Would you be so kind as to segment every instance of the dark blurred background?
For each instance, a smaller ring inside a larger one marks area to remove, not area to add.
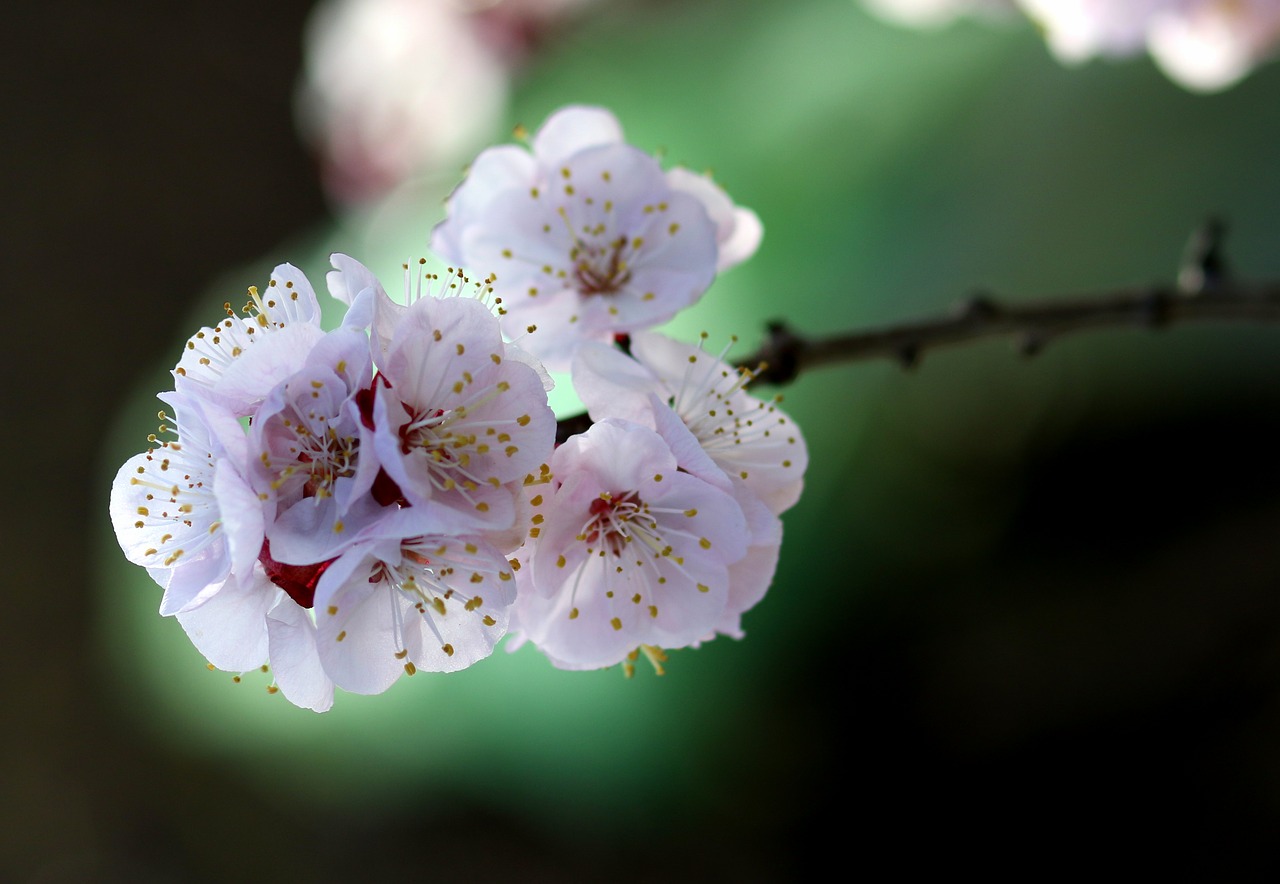
[[[330,249],[352,252],[394,284],[399,262],[418,253],[465,161],[451,157],[385,198],[353,204],[294,120],[309,3],[21,3],[3,34],[6,297],[6,578],[0,744],[0,880],[20,882],[436,878],[472,881],[808,881],[830,866],[847,875],[966,870],[1031,876],[1108,869],[1267,878],[1275,874],[1280,787],[1280,328],[1220,327],[1109,331],[1060,341],[1030,360],[998,341],[927,355],[914,371],[870,362],[806,374],[786,392],[786,406],[806,431],[812,459],[807,493],[790,513],[776,585],[744,622],[748,637],[673,654],[667,676],[557,672],[528,648],[444,678],[407,678],[381,698],[343,696],[321,717],[206,669],[175,622],[158,617],[159,589],[118,555],[106,516],[110,476],[144,441],[182,339],[283,260],[300,265],[320,288]],[[753,343],[767,319],[781,315],[810,333],[941,313],[976,287],[1013,300],[1171,280],[1189,233],[1211,213],[1228,221],[1227,255],[1240,276],[1280,279],[1280,66],[1270,65],[1221,95],[1190,95],[1142,58],[1061,68],[1029,27],[968,24],[926,33],[888,27],[847,0],[583,3],[557,20],[484,21],[512,65],[483,140],[497,142],[570,101],[611,106],[636,144],[715,175],[767,228],[760,254],[724,277],[671,331]],[[451,44],[426,40],[420,51],[449,58]]]

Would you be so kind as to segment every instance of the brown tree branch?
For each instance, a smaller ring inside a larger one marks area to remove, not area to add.
[[[1072,333],[1095,329],[1125,327],[1157,329],[1176,324],[1211,321],[1280,323],[1280,282],[1245,283],[1230,276],[1222,253],[1223,223],[1211,219],[1191,236],[1175,283],[1123,289],[1099,294],[1075,295],[1015,304],[1003,303],[986,294],[968,298],[948,315],[814,339],[799,334],[782,321],[768,323],[765,339],[759,349],[736,363],[753,371],[755,382],[781,386],[795,380],[800,374],[823,366],[882,358],[893,359],[908,368],[916,366],[927,351],[981,339],[1011,337],[1024,355],[1035,355],[1051,342]],[[561,420],[562,440],[591,424],[584,414]]]

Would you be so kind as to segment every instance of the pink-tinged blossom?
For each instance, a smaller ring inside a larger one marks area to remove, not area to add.
[[[599,344],[584,345],[573,362],[573,385],[594,419],[621,417],[655,428],[673,450],[680,468],[732,493],[747,516],[750,540],[746,557],[730,568],[729,599],[715,632],[742,638],[741,615],[763,599],[775,573],[782,537],[782,524],[777,515],[794,505],[801,492],[808,456],[801,430],[775,401],[762,401],[745,391],[752,373],[731,366],[699,347],[677,342],[654,332],[633,336],[629,356],[615,348]]]
[[[334,683],[365,694],[383,690],[403,671],[460,669],[487,655],[506,632],[516,584],[505,554],[521,543],[527,519],[524,483],[547,480],[556,424],[545,394],[549,379],[531,356],[504,342],[486,284],[472,284],[460,270],[442,279],[420,275],[405,304],[394,304],[365,267],[337,254],[329,285],[349,309],[340,328],[324,333],[312,289],[295,269],[281,264],[263,296],[252,290],[247,320],[234,317],[193,337],[175,374],[181,389],[160,397],[173,409],[149,450],[126,461],[113,485],[110,512],[123,551],[166,588],[160,613],[175,616],[212,667],[229,671],[275,670],[270,690],[320,712],[332,705]]]
[[[460,270],[443,276],[406,274],[405,304],[393,302],[368,268],[345,256],[335,254],[328,284],[335,297],[351,305],[342,332],[369,328],[369,337],[360,336],[377,372],[346,385],[357,394],[345,403],[349,442],[359,438],[355,463],[347,459],[352,501],[340,524],[352,542],[344,547],[326,520],[328,545],[307,552],[313,560],[337,554],[317,576],[314,612],[320,661],[338,686],[357,693],[381,693],[405,672],[459,670],[488,655],[506,632],[516,585],[504,553],[520,543],[524,522],[517,523],[524,482],[547,473],[556,423],[547,401],[543,375],[528,356],[504,342],[484,283],[472,284]],[[295,507],[317,515],[342,505],[344,485],[337,481],[333,505],[302,498]]]
[[[503,341],[485,281],[473,283],[458,269],[443,276],[406,270],[404,303],[393,302],[369,269],[345,255],[334,255],[328,281],[333,296],[349,305],[343,331],[370,330],[363,344],[377,371],[370,382],[364,375],[347,389],[368,383],[345,407],[352,440],[359,434],[358,459],[349,489],[359,495],[341,523],[353,542],[310,550],[313,560],[338,553],[317,576],[314,602],[319,658],[336,685],[357,693],[381,693],[405,672],[459,670],[488,655],[506,632],[516,585],[504,553],[520,544],[524,521],[517,522],[524,483],[548,472],[556,420],[548,405],[543,373],[527,355]],[[378,472],[371,481],[366,470],[372,463]]]
[[[569,669],[599,668],[621,663],[640,648],[683,648],[707,639],[722,623],[729,597],[730,569],[748,553],[748,524],[741,507],[729,493],[680,469],[670,448],[652,429],[627,421],[604,420],[558,447],[551,463],[554,480],[542,488],[531,486],[532,528],[518,558],[516,615],[521,641],[531,641],[558,667]]]
[[[346,255],[334,254],[327,284],[335,298],[350,305],[345,325],[369,330],[371,351],[378,371],[362,414],[370,428],[377,426],[383,468],[373,492],[384,503],[395,501],[409,508],[390,526],[402,536],[482,530],[496,544],[510,548],[519,544],[523,530],[515,526],[512,514],[519,503],[518,484],[545,469],[554,440],[555,420],[545,394],[554,385],[538,359],[503,339],[497,321],[486,304],[493,301],[491,279],[472,281],[462,269],[450,268],[443,276],[405,265],[404,304],[392,300],[371,271]]]
[[[532,139],[532,149],[502,145],[482,152],[448,202],[447,218],[433,231],[432,248],[447,260],[496,274],[496,290],[505,307],[504,328],[513,339],[536,327],[523,343],[553,370],[566,369],[574,347],[582,340],[608,340],[614,333],[635,331],[662,323],[700,298],[717,273],[753,254],[760,238],[760,223],[752,212],[735,206],[711,180],[680,169],[664,172],[656,159],[625,142],[617,118],[602,108],[571,106],[554,113]]]
[[[400,316],[373,387],[372,420],[377,458],[402,503],[396,528],[400,536],[503,532],[514,528],[517,498],[525,478],[545,467],[554,443],[556,419],[548,404],[542,376],[522,360],[510,358],[495,317],[481,302],[467,297],[425,298],[408,306]]]
[[[676,451],[683,469],[714,482],[716,468],[762,500],[773,514],[780,514],[798,501],[808,460],[807,449],[798,425],[779,407],[778,400],[764,401],[746,391],[752,371],[733,367],[697,346],[679,342],[658,333],[640,333],[630,339],[631,358],[615,348],[602,345],[583,346],[573,364],[573,386],[594,420],[615,417],[636,421],[658,430]]]
[[[344,690],[363,694],[382,693],[404,673],[458,671],[489,655],[507,630],[510,606],[516,596],[512,567],[499,549],[479,536],[450,536],[389,537],[360,543],[341,556],[323,573],[316,591],[317,648],[325,670]]]
[[[279,691],[295,705],[321,712],[331,707],[333,700],[333,683],[322,667],[316,644],[316,628],[310,613],[267,578],[262,566],[258,564],[245,575],[234,574],[201,604],[176,615],[191,641],[214,668],[239,674],[258,668],[274,670],[274,681],[267,690]]]
[[[161,415],[164,422],[151,450],[129,459],[118,473],[111,492],[110,512],[117,537],[129,561],[139,564],[165,589],[159,613],[176,618],[212,667],[241,673],[279,659],[275,686],[296,704],[321,711],[332,703],[332,690],[315,654],[314,627],[309,630],[297,620],[307,614],[267,579],[258,561],[264,538],[264,515],[260,500],[246,480],[247,448],[239,422],[213,404],[170,392],[161,397],[174,411]],[[273,618],[290,626],[272,625]]]
[[[168,616],[202,603],[233,571],[245,575],[257,558],[263,536],[263,516],[257,498],[244,478],[246,448],[238,421],[213,406],[174,392],[160,396],[173,412],[160,412],[162,423],[157,434],[148,437],[154,447],[129,459],[118,472],[112,486],[109,509],[116,536],[128,560],[143,567],[166,590],[159,612]]]
[[[271,516],[267,536],[273,561],[302,566],[331,560],[383,514],[384,509],[370,494],[379,469],[371,443],[372,429],[365,425],[357,397],[372,385],[373,370],[367,334],[344,326],[328,334],[314,345],[302,369],[273,389],[255,414],[250,434],[253,481]]]
[[[230,304],[224,305],[228,316],[215,327],[202,328],[186,342],[181,359],[173,371],[176,391],[205,399],[238,417],[250,416],[272,388],[298,370],[317,341],[325,334],[321,326],[321,311],[311,284],[297,268],[285,263],[275,268],[265,293],[252,286],[248,290],[249,299],[240,316]]]

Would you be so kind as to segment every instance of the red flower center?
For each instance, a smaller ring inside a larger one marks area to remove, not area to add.
[[[264,538],[259,560],[268,578],[276,585],[282,589],[296,602],[304,608],[313,608],[315,590],[319,580],[324,572],[335,559],[330,559],[316,564],[298,565],[277,562],[270,556],[269,541]]]

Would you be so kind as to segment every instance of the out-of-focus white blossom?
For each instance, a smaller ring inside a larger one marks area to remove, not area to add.
[[[946,24],[961,16],[997,14],[1009,11],[1012,7],[1014,0],[862,0],[869,11],[885,20],[900,24],[931,27]]]
[[[888,21],[918,27],[942,25],[962,15],[989,14],[1019,10],[1038,27],[1054,56],[1065,64],[1079,64],[1098,56],[1123,57],[1147,52],[1171,80],[1192,91],[1211,92],[1231,87],[1275,54],[1280,43],[1280,0],[860,0],[871,12]]]
[[[1150,54],[1169,77],[1191,89],[1209,92],[1224,89],[1243,79],[1252,69],[1272,56],[1280,43],[1280,0],[1199,0],[1179,10],[1170,10],[1153,18],[1147,40]]]
[[[605,0],[444,0],[468,16],[470,24],[477,32],[481,40],[502,57],[509,69],[518,68],[543,40],[546,32],[568,23],[581,14],[584,7],[599,4]]]
[[[1280,38],[1280,0],[1070,0],[1019,0],[1029,16],[1043,28],[1050,48],[1064,62],[1077,63],[1098,55],[1132,55],[1146,50],[1171,79],[1190,90],[1209,92],[1229,88],[1274,53]]]
[[[570,24],[583,8],[603,0],[320,0],[310,15],[304,41],[304,68],[295,99],[296,125],[321,162],[322,183],[331,199],[342,205],[368,204],[410,179],[460,168],[498,130],[507,107],[511,80],[549,35]]]
[[[1145,45],[1147,30],[1154,15],[1184,5],[1185,0],[1018,0],[1026,13],[1044,31],[1045,39],[1055,56],[1065,63],[1077,63],[1099,55],[1126,55],[1142,51]]]
[[[358,204],[380,197],[405,180],[427,172],[460,166],[498,128],[507,103],[508,77],[503,59],[480,39],[467,14],[449,0],[323,0],[313,10],[305,35],[304,71],[296,102],[297,125],[319,156],[324,187],[339,204]]]

